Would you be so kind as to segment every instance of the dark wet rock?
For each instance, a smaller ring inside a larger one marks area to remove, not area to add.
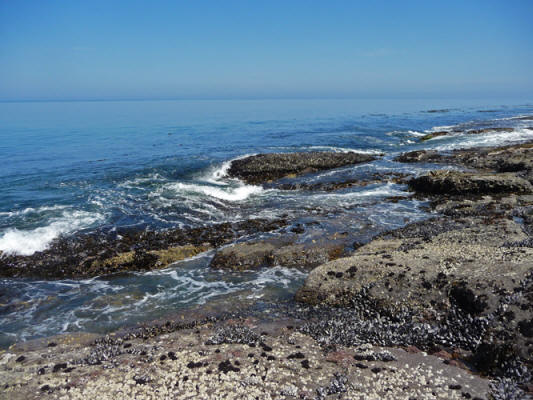
[[[215,334],[209,338],[206,342],[207,345],[232,344],[237,343],[250,345],[255,344],[259,342],[261,337],[248,327],[240,325],[229,325],[220,328],[216,330]]]
[[[333,241],[326,243],[310,243],[302,244],[294,243],[294,238],[278,238],[274,239],[241,243],[223,248],[217,251],[210,264],[211,268],[220,269],[244,270],[275,266],[279,265],[287,267],[310,268],[315,267],[323,263],[339,257],[343,254],[344,248],[344,244]]]
[[[187,368],[192,369],[203,367],[203,362],[195,362],[191,361],[187,365],[186,364]]]
[[[11,255],[1,254],[0,259],[0,277],[36,277],[48,279],[81,278],[122,272],[163,268],[174,262],[196,255],[213,247],[218,247],[246,235],[274,231],[286,225],[287,221],[283,219],[272,220],[255,219],[234,223],[223,223],[204,227],[185,229],[174,229],[163,231],[146,231],[124,230],[118,232],[85,234],[59,238],[52,243],[49,249],[29,256]]]
[[[145,375],[137,375],[133,377],[133,379],[137,385],[144,385],[150,382],[151,380],[149,376]]]
[[[232,365],[230,360],[225,360],[227,361],[220,362],[218,366],[218,370],[223,373],[226,374],[229,372],[239,372],[240,370],[241,369]]]
[[[301,352],[295,352],[297,353],[293,353],[288,356],[287,359],[305,359],[305,355]]]
[[[533,188],[529,182],[511,173],[490,174],[468,173],[453,171],[433,171],[429,174],[414,178],[409,183],[409,187],[416,192],[437,195],[476,195],[506,193],[531,193]]]
[[[354,356],[354,359],[358,361],[376,361],[391,362],[397,360],[393,354],[388,351],[378,351],[380,352],[372,351],[364,351],[366,352],[359,353]]]
[[[523,336],[530,338],[533,337],[533,319],[529,319],[531,320],[524,320],[519,322],[518,325],[519,330]]]
[[[433,199],[431,206],[437,212],[450,217],[460,218],[469,216],[476,217],[485,217],[492,218],[496,216],[501,217],[512,217],[516,216],[516,208],[519,204],[524,202],[524,198],[528,196],[505,195],[505,198],[501,195],[487,195],[480,198],[473,197],[466,200],[464,197],[454,198],[445,197]]]
[[[513,132],[515,128],[505,127],[491,127],[493,128],[489,128],[475,129],[466,131],[467,134],[481,134],[493,132]]]
[[[68,368],[67,367],[67,363],[57,363],[59,364],[55,364],[52,370],[53,373],[59,372],[60,370]]]
[[[447,131],[440,131],[436,132],[433,132],[425,135],[420,138],[421,141],[426,141],[432,139],[436,137],[445,136],[449,134],[451,132]]]
[[[394,159],[395,161],[404,162],[418,162],[431,163],[454,164],[470,168],[500,172],[508,172],[529,171],[533,170],[533,143],[524,143],[522,144],[512,145],[497,147],[489,147],[470,149],[455,150],[447,153],[439,153],[433,150],[421,150],[404,153]]]
[[[428,113],[447,113],[451,111],[450,109],[431,109],[424,112]]]
[[[247,183],[254,184],[258,184],[282,178],[288,176],[293,176],[305,173],[336,168],[373,161],[377,158],[371,155],[352,152],[346,153],[322,152],[309,152],[305,153],[284,153],[262,154],[252,156],[232,161],[228,174],[233,177],[241,179]]]
[[[318,399],[323,399],[327,396],[333,395],[341,393],[346,393],[348,390],[348,378],[346,375],[339,373],[335,373],[328,386],[324,387],[317,388],[316,392],[317,392]]]
[[[394,172],[389,173],[376,173],[365,177],[333,181],[329,181],[312,183],[299,181],[295,182],[277,182],[265,185],[268,188],[274,188],[280,190],[297,190],[320,191],[330,192],[333,191],[350,188],[365,187],[370,185],[379,184],[386,182],[399,183],[405,183],[406,179],[409,175],[404,173]]]
[[[418,150],[404,153],[394,159],[394,161],[406,163],[424,162],[428,163],[435,162],[442,162],[442,157],[437,151],[431,150]]]
[[[468,313],[473,315],[477,315],[484,311],[487,307],[487,303],[483,299],[478,296],[476,296],[472,289],[468,288],[465,283],[453,285],[449,293],[449,297],[455,304],[460,309]]]
[[[367,186],[374,183],[378,183],[378,181],[373,181],[357,179],[351,179],[337,182],[326,182],[310,183],[304,182],[284,183],[272,184],[272,188],[273,187],[279,190],[297,190],[320,191],[326,191],[328,192],[343,189],[354,187],[362,187]]]

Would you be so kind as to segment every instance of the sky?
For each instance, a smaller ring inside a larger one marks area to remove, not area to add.
[[[39,100],[217,98],[459,96],[533,96],[533,0],[362,1],[269,0],[265,1],[199,0],[193,1],[137,0],[0,0],[0,101]]]

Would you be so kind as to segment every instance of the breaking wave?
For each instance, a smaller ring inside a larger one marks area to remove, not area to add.
[[[46,250],[51,242],[58,237],[63,234],[71,233],[81,229],[90,227],[105,218],[102,214],[83,211],[77,211],[69,210],[63,212],[61,216],[53,218],[49,225],[27,230],[12,228],[6,229],[0,238],[0,251],[9,254],[30,255],[38,251]],[[24,210],[20,212],[24,213]]]

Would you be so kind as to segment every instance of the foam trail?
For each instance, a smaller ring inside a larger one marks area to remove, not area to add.
[[[327,151],[328,150],[339,153],[350,153],[369,154],[374,155],[383,154],[383,151],[372,149],[365,150],[339,147],[331,146],[308,146],[307,149]]]
[[[499,146],[523,142],[533,139],[533,130],[525,129],[517,129],[511,132],[495,132],[478,135],[462,135],[456,142],[438,146],[435,147],[436,150],[444,151],[462,148],[471,148],[487,146]]]
[[[38,214],[40,213],[61,210],[69,207],[65,205],[55,205],[53,206],[44,206],[37,208],[29,207],[22,210],[13,211],[5,212],[0,212],[0,216],[9,216],[7,217],[20,216],[30,214]]]
[[[182,192],[197,193],[227,201],[241,201],[253,195],[263,192],[263,190],[260,186],[244,185],[233,188],[221,189],[223,188],[214,187],[206,185],[176,183],[168,186],[177,191]]]
[[[30,255],[38,251],[46,250],[51,242],[62,234],[72,232],[87,227],[104,218],[102,215],[83,211],[71,211],[69,212],[64,212],[62,217],[57,218],[47,226],[36,228],[32,230],[20,230],[16,228],[11,228],[5,231],[0,238],[0,250],[5,253],[9,254]]]
[[[408,130],[408,133],[414,136],[421,137],[425,136],[426,135],[428,134],[426,132],[422,132],[410,130]]]

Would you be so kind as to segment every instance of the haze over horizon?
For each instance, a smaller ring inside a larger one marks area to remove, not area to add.
[[[0,101],[53,100],[212,98],[434,96],[530,96],[533,91],[533,23],[533,1],[450,1],[443,3],[412,1],[397,3],[378,1],[371,4],[342,1],[327,2],[273,1],[263,4],[235,1],[220,2],[206,1],[191,3],[124,1],[107,2],[96,0],[90,2],[28,1],[0,2]]]

